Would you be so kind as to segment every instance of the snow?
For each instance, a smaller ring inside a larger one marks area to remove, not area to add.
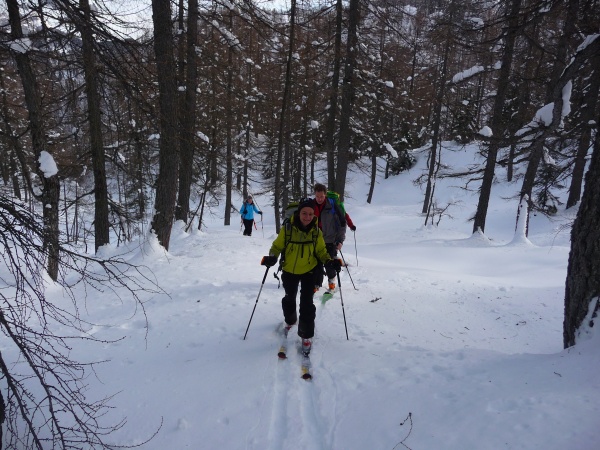
[[[203,133],[199,131],[197,131],[196,134],[201,140],[207,143],[209,143],[209,138]]]
[[[471,68],[470,68],[459,73],[454,75],[452,79],[452,83],[458,83],[482,72],[485,70],[483,66],[475,66]]]
[[[543,106],[535,113],[534,118],[531,122],[516,132],[514,136],[521,136],[543,126],[547,127],[551,125],[553,118],[554,101]],[[562,100],[561,119],[564,119],[571,111],[570,101],[572,90],[572,82],[568,81],[562,91]],[[560,125],[562,127],[562,120]]]
[[[24,38],[16,39],[9,43],[9,46],[11,50],[17,53],[24,54],[31,50],[33,46],[32,42],[29,38],[25,37]]]
[[[489,137],[493,136],[493,133],[490,127],[489,126],[485,126],[481,128],[481,130],[477,133],[482,136]]]
[[[577,49],[577,53],[583,50],[593,43],[596,39],[600,38],[600,34],[596,33],[596,34],[587,35],[583,41],[579,46]]]
[[[271,271],[259,264],[276,236],[270,195],[254,195],[264,212],[250,238],[243,235],[234,215],[233,226],[223,226],[222,212],[212,215],[202,232],[185,233],[183,223],[175,224],[168,253],[151,236],[127,249],[111,245],[101,248],[103,256],[116,255],[147,267],[167,294],[146,294],[144,316],[124,291],[89,292],[81,313],[91,324],[89,335],[106,340],[123,337],[119,342],[96,344],[85,341],[74,346],[71,357],[108,361],[97,366],[86,393],[90,399],[116,394],[102,423],[115,423],[127,416],[127,424],[109,437],[109,442],[135,446],[159,431],[142,449],[258,449],[333,450],[397,449],[492,450],[502,449],[591,450],[599,448],[600,379],[600,338],[597,327],[585,329],[581,344],[567,350],[562,349],[564,287],[569,249],[569,226],[576,212],[561,210],[555,217],[531,216],[528,238],[521,223],[515,232],[517,200],[506,200],[519,191],[520,184],[495,183],[490,203],[485,233],[470,234],[477,195],[462,188],[456,179],[439,179],[435,187],[440,199],[454,202],[437,227],[425,225],[421,210],[424,192],[412,182],[425,171],[426,154],[417,154],[418,166],[409,172],[385,180],[379,175],[371,204],[365,202],[369,187],[368,175],[350,173],[345,204],[358,230],[349,233],[342,251],[349,267],[341,272],[341,289],[324,305],[317,301],[316,331],[311,357],[314,379],[308,382],[300,379],[300,356],[292,350],[287,360],[277,360],[282,291]],[[466,167],[478,158],[478,145],[447,149],[447,143],[441,153],[442,163],[452,167]],[[69,299],[55,288],[46,294],[57,305],[69,308]],[[254,307],[255,311],[246,340],[242,339]],[[291,329],[290,344],[297,345],[298,338]],[[346,340],[343,311],[350,339]],[[249,187],[252,192],[261,192],[258,185]],[[499,168],[498,180],[506,179]]]
[[[51,154],[46,151],[41,151],[39,156],[38,161],[40,165],[40,170],[44,175],[45,178],[50,178],[58,173],[58,169],[55,161]]]
[[[383,143],[384,146],[390,155],[391,157],[396,158],[398,157],[398,155],[396,151],[391,144],[387,143]]]

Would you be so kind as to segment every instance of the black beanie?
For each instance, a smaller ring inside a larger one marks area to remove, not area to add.
[[[298,206],[298,212],[299,212],[304,208],[309,207],[313,209],[314,212],[316,205],[313,199],[308,198],[310,199],[305,199],[301,200]]]

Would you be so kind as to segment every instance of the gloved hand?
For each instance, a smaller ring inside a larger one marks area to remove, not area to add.
[[[325,263],[325,267],[330,270],[334,270],[338,273],[340,272],[342,265],[343,267],[343,262],[340,258],[336,258],[330,260]]]
[[[351,227],[350,225],[350,229],[353,231],[356,231],[356,227],[357,226],[353,225]]]
[[[260,214],[262,217],[263,212],[261,211],[259,211],[258,214]]]
[[[277,257],[275,256],[263,256],[262,260],[261,261],[261,265],[268,267],[274,266],[277,262]]]

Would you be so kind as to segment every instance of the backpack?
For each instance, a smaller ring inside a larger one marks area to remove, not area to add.
[[[290,201],[284,210],[283,215],[283,220],[282,225],[286,225],[288,223],[298,207],[300,202],[298,201]]]
[[[344,203],[341,201],[340,196],[337,192],[333,191],[327,191],[326,196],[329,200],[334,208],[335,211],[338,215],[341,225],[344,226],[346,225],[346,221],[345,217],[346,213]]]
[[[331,204],[333,208],[332,212],[337,214],[341,225],[344,226],[346,225],[345,213],[346,215],[344,204],[340,199],[340,195],[334,191],[327,191],[326,197]],[[293,215],[296,211],[299,205],[300,201],[291,201],[284,210],[283,214],[283,218],[282,225],[287,224]]]

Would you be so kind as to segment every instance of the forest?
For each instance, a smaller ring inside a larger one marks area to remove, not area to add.
[[[393,176],[412,167],[411,149],[429,146],[428,175],[418,180],[424,190],[422,216],[434,215],[436,178],[453,176],[440,162],[441,142],[450,140],[463,144],[481,140],[486,166],[462,168],[469,181],[465,188],[478,191],[479,199],[472,232],[485,232],[487,209],[498,166],[506,167],[509,180],[519,172],[520,198],[530,212],[552,215],[561,207],[580,209],[574,225],[565,298],[565,347],[575,344],[575,332],[586,314],[591,298],[600,294],[600,136],[600,3],[596,0],[347,0],[291,1],[283,7],[246,0],[116,2],[104,0],[2,1],[0,20],[0,253],[10,275],[0,279],[0,329],[18,346],[47,390],[51,406],[68,405],[71,393],[78,402],[72,413],[93,416],[93,409],[73,386],[54,394],[43,374],[46,369],[61,377],[62,370],[42,356],[58,337],[28,326],[27,316],[66,318],[44,300],[42,272],[69,289],[65,271],[74,269],[86,283],[96,286],[135,280],[134,299],[139,289],[161,289],[126,271],[137,269],[96,255],[101,246],[129,242],[152,231],[167,251],[175,220],[202,229],[204,215],[217,205],[224,205],[224,225],[230,225],[237,208],[234,198],[249,195],[249,181],[258,182],[262,192],[273,192],[275,224],[290,200],[311,195],[314,182],[323,182],[343,196],[349,170],[370,174],[369,203],[376,194],[376,173]],[[0,359],[1,385],[0,422],[7,421],[9,433],[37,448],[47,448],[32,425],[24,432],[15,421],[31,414],[27,384]],[[53,446],[78,449],[79,441],[101,443],[101,432],[88,420],[66,433],[57,419],[53,426]],[[87,278],[86,264],[98,264],[105,269],[105,278]],[[564,206],[553,193],[553,188],[569,183],[569,198]],[[317,179],[316,164],[327,164],[326,179]],[[56,360],[74,370],[79,364],[57,354]]]

